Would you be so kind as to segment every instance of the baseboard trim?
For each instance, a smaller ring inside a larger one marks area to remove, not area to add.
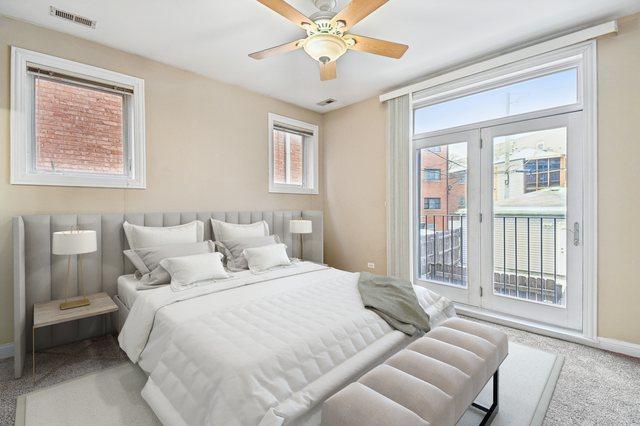
[[[603,337],[599,337],[599,346],[601,349],[622,354],[634,357],[640,358],[640,345],[624,341],[608,338]]]
[[[4,359],[13,357],[14,355],[14,344],[15,343],[11,342],[6,344],[0,345],[0,359]]]
[[[634,357],[640,358],[640,344],[633,343],[604,337],[590,338],[581,333],[552,326],[496,313],[491,311],[456,303],[455,305],[456,311],[460,314],[486,321],[533,333],[539,334],[612,352]]]

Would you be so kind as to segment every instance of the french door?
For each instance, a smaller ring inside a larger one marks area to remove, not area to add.
[[[414,280],[460,303],[539,322],[576,330],[582,328],[582,244],[580,231],[582,220],[582,149],[583,133],[582,112],[574,112],[414,140],[414,166],[419,172],[414,180],[415,207],[414,246],[415,257]]]

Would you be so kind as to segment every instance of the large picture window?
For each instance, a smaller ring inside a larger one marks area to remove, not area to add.
[[[13,47],[12,54],[12,166],[11,183],[19,184],[145,188],[143,82],[139,79],[74,62]]]

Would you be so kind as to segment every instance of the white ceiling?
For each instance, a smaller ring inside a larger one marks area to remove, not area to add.
[[[353,33],[409,44],[410,48],[400,60],[351,51],[338,60],[338,79],[325,82],[319,80],[318,65],[301,50],[259,61],[248,58],[249,53],[300,38],[305,32],[254,0],[84,0],[0,0],[0,13],[130,52],[318,111],[327,111],[377,95],[386,90],[442,69],[509,47],[581,26],[623,16],[640,10],[640,0],[391,0],[353,28]],[[97,29],[89,29],[49,16],[49,5],[98,20]],[[290,0],[291,4],[308,16],[316,11],[312,0]],[[319,107],[315,103],[330,97],[340,101],[326,107]],[[346,5],[348,0],[338,0],[338,10]]]

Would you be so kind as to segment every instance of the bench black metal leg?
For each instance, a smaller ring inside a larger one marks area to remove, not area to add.
[[[487,408],[476,403],[472,403],[472,406],[486,413],[481,422],[480,426],[490,425],[496,415],[498,411],[499,393],[498,395],[499,387],[499,369],[493,374],[493,401],[491,407]]]

